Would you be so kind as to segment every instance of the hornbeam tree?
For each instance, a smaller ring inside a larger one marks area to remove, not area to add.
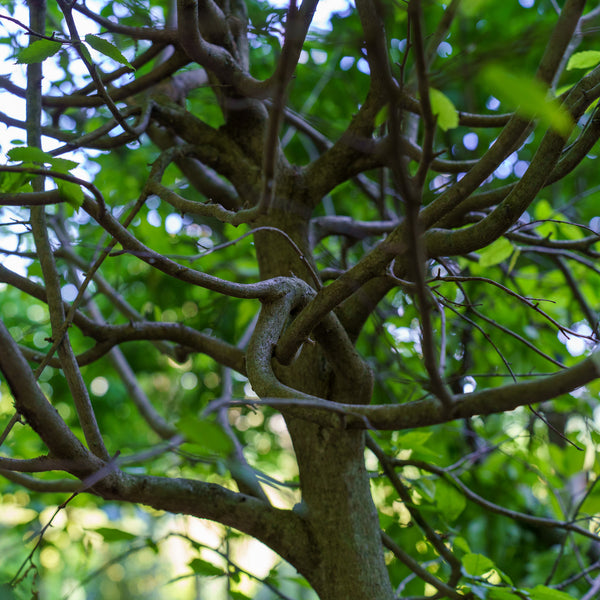
[[[358,0],[333,14],[328,0],[293,0],[280,9],[263,0],[18,0],[0,3],[6,57],[2,79],[3,160],[0,169],[0,369],[2,377],[0,472],[5,502],[39,510],[48,505],[67,518],[60,527],[47,510],[35,523],[40,529],[27,548],[14,543],[0,570],[16,593],[63,595],[53,587],[48,545],[67,569],[69,547],[52,542],[61,526],[80,545],[88,534],[125,544],[124,565],[145,548],[162,553],[169,537],[89,524],[86,530],[67,529],[76,509],[115,512],[135,505],[148,522],[165,512],[218,522],[221,542],[212,546],[180,533],[189,555],[187,570],[199,586],[206,576],[224,582],[224,598],[304,598],[307,584],[321,600],[417,598],[548,600],[597,597],[600,581],[597,403],[600,356],[596,351],[600,297],[600,187],[594,147],[600,135],[600,53],[596,47],[600,8],[583,0],[408,0]],[[258,539],[284,561],[266,574],[255,573],[229,552],[242,536]],[[121,597],[165,598],[166,586],[134,594],[135,569],[126,567]],[[77,576],[91,586],[109,567],[87,562]],[[306,587],[285,588],[289,574]]]

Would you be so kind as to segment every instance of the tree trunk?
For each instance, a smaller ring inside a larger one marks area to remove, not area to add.
[[[384,560],[377,513],[371,497],[369,480],[364,463],[364,432],[327,430],[310,423],[288,420],[300,471],[300,479],[303,495],[301,510],[308,520],[314,541],[314,551],[317,556],[317,567],[313,573],[305,574],[322,600],[392,600],[393,594]]]
[[[312,535],[315,568],[310,572],[302,572],[322,600],[390,600],[394,597],[385,563],[377,513],[372,499],[368,474],[364,465],[365,432],[327,429],[311,423],[292,418],[286,418],[296,455],[303,497],[296,509],[306,520]],[[345,376],[334,373],[318,344],[304,344],[302,351],[288,368],[273,364],[280,381],[293,388],[334,402],[369,402],[372,386],[370,371],[365,367],[366,380],[353,387],[345,384]],[[270,231],[255,235],[262,278],[294,274],[310,282],[308,271],[284,237]],[[302,202],[290,202],[287,210],[270,212],[261,224],[279,228],[291,234],[298,247],[309,257],[307,229],[308,214],[301,214]]]

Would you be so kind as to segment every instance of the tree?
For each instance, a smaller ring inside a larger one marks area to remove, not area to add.
[[[4,419],[0,468],[8,489],[29,489],[37,502],[71,494],[209,519],[262,541],[303,576],[321,600],[389,600],[395,597],[527,599],[593,598],[598,588],[598,541],[594,413],[600,355],[592,350],[598,335],[598,182],[592,152],[599,135],[600,53],[591,45],[600,11],[579,0],[510,3],[356,0],[356,6],[331,16],[331,30],[310,29],[318,0],[278,9],[260,0],[153,0],[91,3],[29,0],[29,25],[22,22],[19,3],[5,3],[2,20],[17,28],[5,40],[28,75],[25,88],[19,82],[19,67],[0,81],[4,92],[27,103],[25,121],[1,113],[0,121],[23,132],[23,142],[12,141],[0,171],[4,265],[0,265],[0,355]],[[241,573],[231,564],[194,559],[189,566],[198,574],[228,576],[232,597],[247,597],[234,587]],[[265,581],[274,596],[284,597],[274,570]],[[290,495],[277,496],[278,477],[290,478]],[[281,467],[293,455],[295,468]]]

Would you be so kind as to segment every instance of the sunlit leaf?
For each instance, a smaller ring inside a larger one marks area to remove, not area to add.
[[[493,572],[509,585],[513,585],[509,576],[497,567],[491,559],[481,554],[475,553],[464,555],[461,560],[464,572],[475,577],[483,577]]]
[[[539,585],[534,588],[527,591],[528,592],[530,600],[576,600],[573,596],[562,591],[547,587],[548,586]]]
[[[589,50],[575,53],[570,58],[567,64],[567,70],[578,69],[587,69],[595,67],[600,61],[600,51]]]
[[[469,545],[467,541],[467,540],[460,536],[458,536],[454,539],[453,546],[455,551],[459,550],[464,553],[470,554],[471,552]]]
[[[548,200],[544,199],[541,199],[536,202],[534,210],[535,220],[542,220],[552,218],[556,218],[557,213]]]
[[[412,431],[399,435],[397,439],[397,445],[399,449],[409,449],[413,451],[413,457],[417,456],[423,459],[430,460],[434,462],[439,458],[439,454],[431,450],[430,446],[427,442],[431,435],[431,432],[419,431]]]
[[[20,147],[13,148],[7,152],[8,158],[12,161],[19,162],[48,163],[55,157],[35,146],[22,146]]]
[[[24,172],[23,173],[15,172],[0,172],[0,193],[15,193],[21,191],[25,191],[26,187],[34,176],[32,174]]]
[[[186,416],[178,421],[177,428],[186,436],[187,440],[205,449],[205,450],[219,454],[226,454],[232,450],[232,442],[219,425],[213,422],[192,417]]]
[[[511,242],[505,238],[499,238],[480,252],[479,263],[482,267],[487,267],[502,263],[505,260],[510,257],[514,250],[514,248]]]
[[[82,189],[78,184],[67,181],[56,179],[57,188],[65,199],[67,203],[77,210],[82,206],[84,199],[84,195]]]
[[[466,507],[466,500],[464,495],[452,485],[441,478],[436,483],[436,489],[434,501],[440,513],[442,513],[449,522],[454,522]]]
[[[495,563],[487,557],[481,554],[474,553],[465,555],[462,559],[463,568],[467,574],[479,577],[482,576],[492,570],[497,570]]]
[[[574,123],[572,117],[563,106],[553,99],[549,99],[546,87],[539,81],[528,75],[512,72],[499,65],[492,64],[485,67],[481,74],[481,79],[485,87],[509,109],[514,110],[523,117],[530,119],[539,119],[540,123],[556,131],[565,137],[569,134]]]
[[[60,42],[44,39],[39,39],[17,53],[16,58],[16,62],[19,64],[29,64],[41,62],[57,53],[61,48],[62,44]]]
[[[440,128],[445,131],[457,127],[459,122],[458,112],[450,99],[440,91],[434,88],[430,88],[429,93],[433,116],[437,116],[437,123]]]
[[[86,43],[95,50],[134,71],[136,70],[116,46],[102,37],[88,33],[85,37]]]
[[[51,154],[46,152],[35,146],[19,146],[8,151],[7,155],[11,161],[49,164],[53,170],[65,173],[80,165],[76,162],[65,158],[55,157]]]
[[[53,170],[65,173],[79,166],[79,163],[68,159],[57,157],[53,157],[49,160],[52,170]]]
[[[429,431],[411,431],[409,432],[403,433],[397,436],[397,444],[400,449],[413,449],[417,446],[424,445],[430,438],[433,432]]]

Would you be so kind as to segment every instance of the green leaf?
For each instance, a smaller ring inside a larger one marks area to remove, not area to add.
[[[418,456],[424,459],[435,461],[440,458],[440,454],[430,449],[428,441],[432,433],[423,431],[412,431],[405,434],[399,435],[396,441],[396,446],[401,449],[409,449],[413,451],[413,457]]]
[[[453,545],[454,551],[459,550],[464,553],[470,554],[471,552],[468,542],[462,537],[460,536],[456,536],[454,540]]]
[[[432,434],[432,431],[412,431],[405,433],[397,435],[396,446],[403,450],[413,449],[416,447],[424,445],[428,441]]]
[[[136,70],[124,56],[117,47],[110,42],[103,38],[92,34],[87,34],[85,38],[86,43],[91,47],[102,54],[125,66],[132,71]]]
[[[388,104],[386,104],[380,109],[375,118],[374,124],[376,128],[380,127],[382,125],[387,121],[389,112],[389,108]]]
[[[534,588],[528,590],[529,595],[531,600],[575,600],[575,598],[567,593],[557,590],[541,585],[539,585]]]
[[[520,115],[528,119],[539,119],[540,123],[564,136],[568,136],[574,124],[571,116],[563,106],[553,99],[548,100],[548,92],[543,83],[527,75],[515,73],[500,66],[492,64],[484,68],[481,74],[482,83],[490,92],[508,108],[515,111]]]
[[[88,48],[85,44],[81,44],[80,46],[80,50],[84,60],[88,62],[91,65],[93,65],[93,61],[90,53]]]
[[[495,588],[490,589],[487,595],[487,600],[522,600],[524,595],[518,595],[509,589],[505,588],[493,587]]]
[[[51,157],[51,159],[47,162],[49,162],[53,170],[65,173],[79,166],[79,163],[68,159],[56,157]]]
[[[49,153],[45,152],[39,148],[34,146],[19,146],[8,151],[7,155],[11,161],[20,162],[26,162],[46,164],[50,164],[52,169],[64,173],[66,173],[79,165],[77,162],[63,158],[55,157]]]
[[[570,58],[567,64],[566,70],[579,69],[587,69],[595,67],[600,61],[600,51],[587,50],[575,53]]]
[[[202,448],[212,453],[221,454],[228,454],[233,448],[232,442],[219,425],[211,421],[200,419],[193,417],[187,416],[180,419],[176,427],[186,436],[187,440],[196,444]]]
[[[483,555],[474,553],[472,554],[468,554],[463,557],[462,562],[463,568],[465,572],[476,577],[480,577],[492,570],[498,570],[492,560]]]
[[[447,481],[441,479],[436,482],[436,489],[434,501],[438,511],[444,515],[449,522],[455,521],[462,512],[466,506],[466,500],[463,494]]]
[[[536,220],[541,221],[548,219],[552,219],[557,220],[561,218],[561,216],[546,199],[540,199],[536,204],[534,210],[534,216]],[[554,235],[557,230],[557,225],[551,221],[546,223],[542,223],[537,226],[537,230],[540,235],[544,237],[549,237]]]
[[[534,215],[536,220],[542,220],[552,218],[556,218],[557,213],[548,200],[544,199],[540,199],[535,205],[534,211]]]
[[[450,99],[440,91],[434,88],[430,88],[429,93],[433,116],[437,116],[437,125],[444,131],[458,127],[459,121],[458,112]]]
[[[188,565],[194,572],[195,574],[205,576],[223,576],[225,573],[223,569],[209,562],[203,560],[199,558],[196,558],[189,562]]]
[[[481,251],[479,257],[479,264],[483,267],[493,266],[501,263],[509,257],[513,253],[514,248],[510,241],[505,238],[500,238],[488,246]]]
[[[510,261],[508,268],[508,273],[510,274],[512,273],[514,269],[521,252],[519,248],[517,248],[512,255]]]
[[[0,172],[0,192],[9,194],[24,191],[26,187],[34,176],[29,173],[7,172]]]
[[[60,42],[43,39],[39,39],[17,53],[16,58],[17,64],[29,64],[41,62],[57,53],[61,48],[62,44]]]
[[[509,576],[498,568],[491,559],[483,555],[475,553],[467,554],[461,559],[464,573],[476,577],[483,577],[492,572],[498,576],[506,583],[512,586],[513,584]]]
[[[84,200],[84,196],[83,192],[78,184],[58,179],[56,181],[58,189],[67,203],[77,210],[82,206]]]
[[[127,531],[115,528],[104,527],[100,527],[100,528],[92,530],[99,534],[103,537],[104,541],[109,542],[130,541],[139,537]]]
[[[13,148],[7,152],[7,156],[11,161],[18,162],[48,163],[55,158],[48,153],[45,152],[39,148],[34,146],[22,146],[20,147]]]

